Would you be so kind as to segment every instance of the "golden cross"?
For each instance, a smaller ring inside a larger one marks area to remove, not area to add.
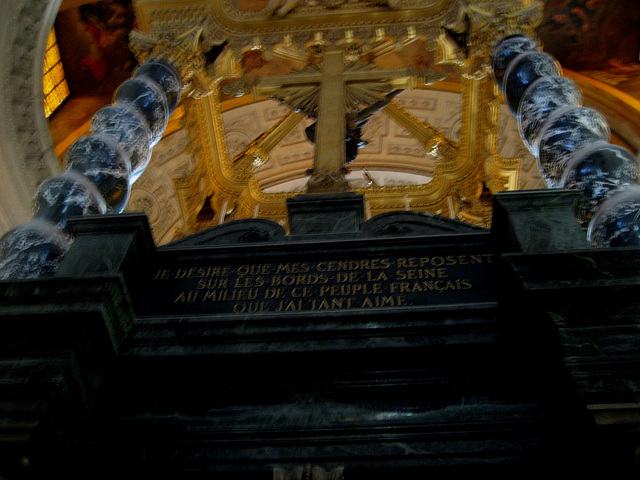
[[[372,86],[376,85],[378,90],[382,90],[384,86],[389,87],[392,79],[407,78],[410,74],[407,69],[395,69],[345,68],[344,54],[342,50],[324,52],[320,71],[314,72],[304,71],[286,75],[266,77],[261,80],[255,92],[272,91],[274,87],[283,87],[294,91],[299,88],[304,94],[295,95],[296,101],[282,100],[292,108],[300,109],[300,102],[312,103],[312,107],[306,108],[308,114],[313,109],[317,118],[315,137],[314,165],[307,187],[309,192],[343,191],[349,189],[345,176],[345,160],[347,97],[347,87],[356,83],[363,87],[359,93],[374,103],[377,99]],[[318,97],[314,100],[309,100],[310,96]],[[313,86],[311,95],[309,86]]]

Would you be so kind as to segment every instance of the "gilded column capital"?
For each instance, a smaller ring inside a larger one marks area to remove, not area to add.
[[[488,0],[486,1],[468,1],[464,9],[466,17],[469,23],[469,27],[467,44],[469,51],[468,57],[478,57],[489,59],[491,51],[496,42],[505,36],[517,33],[535,34],[535,28],[542,22],[544,3],[539,0]]]
[[[165,29],[155,28],[146,33],[136,29],[130,33],[130,48],[140,63],[150,58],[163,58],[171,63],[179,71],[184,87],[184,94],[194,98],[199,98],[210,95],[212,91],[211,85],[216,81],[207,71],[206,60],[206,53],[210,48],[210,43],[205,38],[205,26],[195,26],[185,31],[179,32]]]

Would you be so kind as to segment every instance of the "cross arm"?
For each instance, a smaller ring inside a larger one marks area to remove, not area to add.
[[[279,88],[283,87],[300,86],[319,85],[322,78],[322,73],[318,72],[299,72],[294,74],[262,77],[258,83],[252,87],[252,92],[256,97],[264,95],[270,96]]]

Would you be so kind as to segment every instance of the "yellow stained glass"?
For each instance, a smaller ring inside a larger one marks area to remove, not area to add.
[[[45,103],[45,114],[47,117],[51,115],[60,104],[67,98],[70,93],[66,82],[61,83],[55,88],[50,93],[47,97],[47,101]]]
[[[59,105],[69,94],[69,90],[67,85],[66,82],[63,82],[58,85],[51,93],[51,95],[56,101]]]
[[[64,80],[64,71],[61,64],[56,64],[48,73],[45,78],[43,86],[45,96],[49,94],[56,86]]]
[[[61,61],[58,48],[50,49],[46,52],[44,66],[44,70],[45,74],[54,66]]]
[[[57,43],[57,41],[54,28],[50,30],[47,41],[47,47],[46,45],[47,50],[48,50]]]
[[[47,42],[47,50],[45,56],[43,82],[44,104],[45,116],[49,117],[55,110],[70,94],[69,89],[67,84],[54,29],[52,29],[49,34]]]

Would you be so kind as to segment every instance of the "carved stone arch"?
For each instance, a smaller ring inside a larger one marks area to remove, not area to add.
[[[375,216],[363,224],[361,228],[361,234],[365,236],[381,236],[388,235],[399,236],[422,235],[435,235],[469,233],[487,232],[487,229],[437,215],[428,213],[413,211],[398,211],[394,212],[389,212]]]
[[[222,245],[255,243],[272,242],[282,241],[286,235],[285,229],[278,223],[270,220],[262,219],[246,219],[227,222],[221,225],[205,230],[163,246],[160,249],[192,247],[202,247]]]
[[[43,65],[48,33],[53,26],[62,0],[25,0],[18,2],[3,2],[3,14],[0,18],[0,65],[4,66],[0,71],[0,84],[3,88],[0,104],[0,180],[1,202],[4,207],[11,204],[11,208],[3,208],[0,214],[0,234],[19,223],[27,221],[31,215],[31,205],[34,193],[41,182],[61,172],[61,165],[55,153],[44,113],[42,85]]]

